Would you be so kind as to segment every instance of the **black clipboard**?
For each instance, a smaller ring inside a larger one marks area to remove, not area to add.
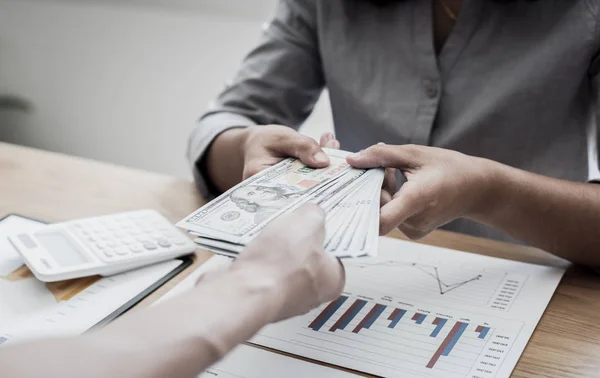
[[[100,328],[111,322],[131,309],[140,302],[191,265],[193,262],[193,257],[186,256],[176,259],[182,261],[181,264],[151,285],[127,302],[100,321],[88,329],[87,332]],[[49,223],[37,219],[17,214],[11,213],[5,216],[0,218],[0,223],[11,217],[17,217],[45,224]]]

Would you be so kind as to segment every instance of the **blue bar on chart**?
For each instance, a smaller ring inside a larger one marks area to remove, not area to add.
[[[309,326],[311,328],[315,331],[319,331],[320,329],[342,305],[348,298],[347,296],[340,296],[337,300],[330,303],[313,321]]]
[[[445,348],[442,354],[444,356],[448,356],[460,338],[464,332],[468,325],[468,323],[456,323],[459,324],[459,325],[457,330],[450,340],[448,345]]]
[[[479,333],[478,339],[485,339],[490,329],[490,327],[482,326],[481,325],[476,328],[475,332]]]
[[[365,300],[357,299],[339,319],[328,331],[333,332],[339,329],[343,330],[362,309],[367,303]]]
[[[467,327],[469,323],[457,322],[452,328],[438,348],[426,366],[427,368],[432,369],[438,361],[441,356],[448,356],[454,346],[458,341],[464,331]]]
[[[436,317],[432,323],[432,324],[436,325],[436,327],[432,332],[430,335],[432,337],[437,337],[437,336],[446,323],[447,321],[447,319]]]
[[[353,333],[359,333],[362,328],[368,329],[378,318],[384,310],[385,310],[386,306],[381,304],[375,304],[369,312],[358,325],[354,328]]]
[[[406,313],[406,310],[398,309],[396,308],[390,315],[387,320],[391,320],[391,322],[388,326],[388,328],[392,328],[393,329],[403,317]]]
[[[416,313],[415,313],[412,318],[412,320],[416,321],[416,324],[422,324],[424,320],[425,320],[427,316],[426,314]]]

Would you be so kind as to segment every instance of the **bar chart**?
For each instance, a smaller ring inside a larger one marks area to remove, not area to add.
[[[520,331],[523,323],[487,316],[464,315],[442,308],[431,309],[395,300],[389,296],[374,298],[356,293],[347,293],[302,317],[293,319],[294,326],[272,332],[268,329],[254,340],[263,345],[276,345],[279,350],[303,350],[302,355],[314,355],[326,360],[328,355],[334,361],[347,361],[343,365],[361,364],[361,370],[384,376],[396,376],[467,377],[493,377]]]
[[[356,334],[369,329],[378,321],[378,327],[386,327],[390,330],[395,330],[408,313],[410,317],[410,322],[416,325],[423,325],[424,332],[418,334],[423,338],[436,339],[429,344],[439,344],[425,366],[429,369],[433,369],[440,358],[450,356],[452,351],[463,337],[470,340],[467,344],[471,347],[485,347],[485,342],[491,335],[493,331],[489,325],[473,324],[466,321],[457,321],[442,317],[429,315],[428,314],[385,305],[380,303],[371,303],[363,299],[354,299],[350,305],[345,310],[339,311],[345,303],[349,300],[349,296],[344,295],[329,304],[322,310],[318,314],[308,326],[310,330],[317,331],[337,332],[348,330]],[[464,335],[468,328],[471,334]],[[389,313],[389,316],[382,316],[384,312]],[[352,327],[348,327],[351,323],[356,324]],[[325,325],[331,323],[329,327]],[[369,310],[364,311],[365,307]]]
[[[379,376],[392,377],[481,378],[500,378],[509,376],[534,329],[562,273],[556,273],[550,268],[497,259],[382,238],[378,258],[343,261],[346,269],[346,286],[341,296],[304,315],[265,327],[250,342],[323,362]]]

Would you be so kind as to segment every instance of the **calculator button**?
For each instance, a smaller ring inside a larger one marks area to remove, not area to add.
[[[115,249],[115,253],[122,256],[125,255],[126,255],[130,252],[129,251],[126,247],[121,246],[116,248]]]
[[[152,238],[157,240],[162,239],[164,238],[163,234],[159,233],[153,233],[149,236]]]
[[[92,242],[96,242],[98,239],[97,237],[93,235],[89,235],[87,238],[88,241]]]
[[[99,241],[95,244],[98,249],[103,249],[107,247],[107,243],[104,241]]]
[[[157,249],[157,246],[153,243],[151,242],[147,242],[143,244],[144,248],[148,250],[153,250]]]
[[[122,244],[128,245],[134,243],[134,239],[130,237],[125,237],[120,240]]]
[[[141,243],[149,242],[149,241],[148,237],[144,236],[140,236],[136,238],[137,241]]]
[[[175,236],[175,234],[171,232],[164,232],[164,236],[170,238]]]
[[[159,246],[166,248],[171,247],[171,245],[168,240],[163,239],[161,239],[157,241]]]
[[[102,253],[105,257],[112,258],[114,255],[114,250],[107,248],[102,251]]]
[[[118,231],[119,232],[115,232],[114,235],[117,238],[122,238],[126,236],[126,234],[122,232]]]
[[[130,245],[129,248],[132,252],[137,253],[142,252],[143,250],[142,246],[138,244],[132,244],[134,245]]]
[[[117,246],[117,244],[114,240],[110,240],[108,241],[107,242],[107,246],[112,247],[113,247],[113,248]]]
[[[182,239],[181,239],[178,238],[173,240],[174,244],[179,245],[184,245],[185,243],[186,242]]]

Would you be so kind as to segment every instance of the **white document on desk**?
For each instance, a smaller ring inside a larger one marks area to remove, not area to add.
[[[20,232],[31,231],[44,226],[43,223],[16,216],[9,216],[0,222],[0,344],[7,345],[11,343],[35,338],[81,334],[98,323],[166,275],[182,263],[178,260],[171,261],[109,277],[92,277],[54,283],[45,283],[38,281],[24,264],[21,257],[7,239],[7,235]]]
[[[345,260],[347,284],[341,297],[304,315],[263,328],[250,342],[260,345],[362,372],[387,377],[502,378],[509,377],[543,313],[564,273],[565,269],[528,264],[429,246],[381,237],[378,258]]]
[[[202,373],[198,378],[209,378],[213,377],[224,378],[304,378],[308,377],[313,378],[358,378],[360,376],[343,371],[290,357],[249,346],[244,345],[240,345],[224,358],[224,359]]]

